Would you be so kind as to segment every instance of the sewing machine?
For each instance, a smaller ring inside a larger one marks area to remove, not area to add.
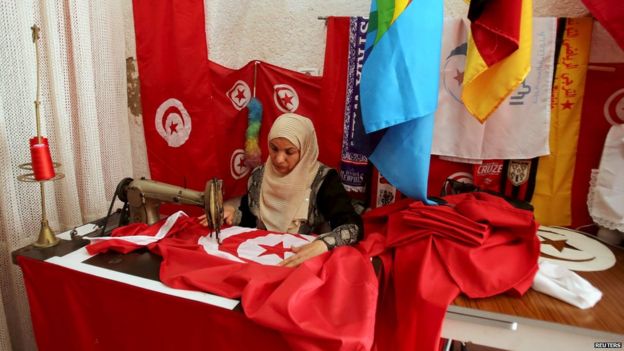
[[[150,225],[160,220],[159,207],[162,202],[203,207],[208,223],[209,228],[215,231],[218,240],[219,233],[223,220],[222,180],[214,178],[207,181],[204,192],[200,192],[177,186],[152,180],[144,179],[135,180],[131,178],[125,178],[118,185],[116,191],[116,196],[125,203],[124,208],[128,208],[129,212],[128,219],[131,222],[142,222]]]

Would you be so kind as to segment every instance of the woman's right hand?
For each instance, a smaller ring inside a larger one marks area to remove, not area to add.
[[[236,209],[232,206],[228,205],[224,205],[223,214],[223,222],[229,225],[232,225]],[[206,214],[204,214],[198,217],[198,218],[200,225],[204,226],[205,228],[208,224],[208,220],[207,222]]]

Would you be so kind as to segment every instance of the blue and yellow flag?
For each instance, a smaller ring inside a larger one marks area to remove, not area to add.
[[[439,0],[426,0],[415,3],[407,0],[372,0],[366,42],[367,49],[362,74],[360,89],[363,124],[367,133],[389,128],[369,158],[385,178],[407,196],[419,200],[426,200],[430,156],[435,110],[437,106],[442,27],[443,23],[443,2]]]

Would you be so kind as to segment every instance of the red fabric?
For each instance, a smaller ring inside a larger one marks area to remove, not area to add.
[[[256,324],[242,313],[121,283],[40,261],[18,256],[17,260],[23,272],[26,290],[28,295],[35,338],[40,351],[57,350],[61,351],[160,350],[287,350],[291,349],[282,337],[279,332]]]
[[[321,115],[326,121],[332,123],[326,127],[323,127],[322,132],[323,138],[320,145],[328,141],[333,145],[326,147],[330,150],[337,153],[338,158],[332,167],[338,168],[342,151],[343,128],[343,122],[345,118],[345,105],[347,85],[347,78],[349,47],[349,37],[350,17],[328,17],[327,22],[327,32],[324,64],[320,95],[321,103]],[[331,137],[325,134],[330,132]],[[335,130],[328,130],[331,128]]]
[[[591,13],[602,25],[610,34],[618,45],[624,50],[624,7],[621,0],[581,0]]]
[[[369,237],[364,241],[379,241],[380,234],[384,234],[387,251],[381,255],[387,268],[379,304],[376,334],[376,344],[379,350],[437,350],[442,324],[447,307],[461,291],[471,298],[486,297],[509,291],[520,295],[528,289],[537,270],[537,261],[539,254],[539,241],[536,235],[537,225],[531,212],[513,208],[503,199],[481,192],[447,196],[448,206],[426,206],[419,202],[403,201],[371,211],[364,215],[365,232]]]
[[[181,216],[162,241],[147,246],[151,251],[164,257],[160,270],[160,280],[165,284],[175,288],[205,291],[231,298],[240,298],[247,317],[261,325],[280,331],[293,349],[317,350],[369,350],[373,342],[375,314],[378,284],[368,257],[352,247],[341,247],[307,261],[295,268],[262,265],[254,262],[242,263],[220,257],[198,244],[198,239],[207,233],[207,229],[200,226],[194,218]],[[254,230],[241,235],[225,238],[219,251],[235,255],[238,250],[231,248],[256,239],[261,235],[276,234],[261,230]],[[95,244],[99,252],[109,249],[117,251],[116,240]],[[125,253],[134,244],[130,244],[123,248]],[[136,232],[134,227],[126,232]],[[241,257],[247,261],[251,257]],[[159,227],[162,221],[153,226]]]
[[[587,200],[592,169],[598,169],[603,147],[608,131],[612,125],[624,123],[622,111],[618,111],[618,104],[624,100],[624,63],[617,64],[592,64],[592,66],[605,67],[606,71],[591,69],[587,71],[585,91],[583,101],[580,127],[572,187],[572,222],[571,227],[576,228],[580,226],[593,223],[587,209]]]
[[[519,46],[520,25],[522,0],[472,0],[470,3],[468,17],[471,21],[471,29],[473,38],[480,55],[489,67],[513,53]]]

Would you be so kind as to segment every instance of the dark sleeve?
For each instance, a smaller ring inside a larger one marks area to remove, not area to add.
[[[343,244],[351,244],[361,239],[363,235],[363,226],[361,217],[357,214],[345,189],[341,182],[340,177],[337,171],[332,169],[327,174],[321,186],[317,195],[317,205],[320,212],[327,221],[332,229],[332,235],[337,235],[341,229],[351,228],[351,238],[346,238],[346,233],[343,234],[344,240],[338,239],[335,246]],[[352,228],[356,228],[355,232]]]
[[[244,227],[255,228],[257,225],[257,219],[255,215],[254,216],[249,207],[248,195],[246,193],[241,199],[239,208],[238,209],[241,213],[241,222],[237,225]]]

